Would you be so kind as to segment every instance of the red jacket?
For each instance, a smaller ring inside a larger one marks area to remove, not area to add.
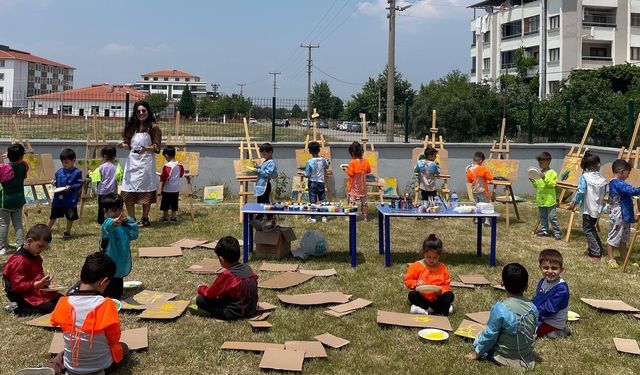
[[[250,267],[243,263],[235,263],[228,269],[219,274],[211,286],[202,285],[198,287],[198,294],[208,299],[212,300],[225,301],[224,312],[228,318],[242,318],[251,316],[255,313],[258,299],[257,290],[257,282],[258,276],[254,274]]]
[[[36,306],[49,301],[59,296],[57,292],[43,292],[42,290],[33,288],[35,281],[44,278],[44,273],[42,264],[43,260],[40,255],[34,256],[21,246],[8,260],[3,269],[3,278],[8,299],[13,302],[19,302],[15,299],[23,298],[29,305]]]

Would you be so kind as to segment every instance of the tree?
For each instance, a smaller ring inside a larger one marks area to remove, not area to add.
[[[187,119],[191,117],[195,114],[196,108],[196,104],[194,99],[187,85],[186,87],[182,92],[182,94],[178,104],[178,109],[183,117],[184,115]]]
[[[298,104],[294,104],[291,111],[291,117],[294,118],[302,118],[303,116],[303,112],[301,108]]]
[[[314,82],[311,95],[311,107],[315,109],[320,113],[321,117],[334,119],[339,118],[343,110],[343,103],[341,99],[333,95],[326,80],[321,80],[320,83]]]
[[[251,100],[237,94],[233,94],[230,96],[226,95],[221,97],[221,98],[213,103],[217,103],[217,115],[220,116],[224,114],[229,117],[234,118],[245,116],[249,114],[253,106]]]
[[[161,112],[165,109],[168,103],[167,99],[165,94],[159,93],[153,93],[147,95],[144,100],[148,102],[152,112],[155,116]]]

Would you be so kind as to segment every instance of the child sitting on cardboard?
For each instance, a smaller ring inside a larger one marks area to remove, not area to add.
[[[249,265],[239,262],[240,256],[240,248],[238,239],[228,236],[220,239],[214,250],[222,266],[225,270],[219,274],[211,286],[199,285],[197,290],[198,294],[196,301],[197,307],[207,312],[214,318],[224,320],[234,320],[252,317],[256,314],[258,300],[257,285],[258,276],[254,273]]]
[[[507,298],[494,304],[491,309],[489,318],[486,327],[473,343],[474,350],[465,357],[471,360],[475,360],[483,358],[492,361],[497,364],[509,366],[518,369],[531,369],[535,366],[534,353],[535,330],[538,317],[538,311],[534,304],[522,295],[528,286],[528,273],[525,267],[517,263],[509,263],[502,269],[502,284],[507,292]]]
[[[49,227],[43,224],[36,224],[28,230],[25,241],[9,259],[3,268],[3,280],[8,299],[12,302],[5,307],[6,311],[15,313],[20,316],[51,313],[61,295],[56,292],[45,292],[41,289],[49,287],[53,278],[51,274],[45,276],[42,264],[43,260],[40,254],[47,249],[52,239],[52,235]]]
[[[538,283],[536,289],[536,293],[531,302],[537,307],[539,314],[539,324],[536,333],[538,338],[544,337],[553,338],[562,338],[570,335],[571,331],[567,325],[567,321],[569,301],[570,294],[568,284],[560,276],[563,270],[563,258],[560,252],[554,249],[543,249],[539,255],[539,266],[543,277]]]
[[[65,349],[43,366],[53,368],[56,374],[62,374],[66,368],[67,373],[77,374],[110,373],[117,368],[121,367],[128,357],[129,351],[128,346],[124,343],[120,342],[121,330],[117,308],[113,299],[101,296],[116,271],[116,266],[112,259],[102,251],[87,256],[81,271],[79,289],[74,295],[62,297],[52,314],[51,321],[52,326],[60,326],[63,333]]]

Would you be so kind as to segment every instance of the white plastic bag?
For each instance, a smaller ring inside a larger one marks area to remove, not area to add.
[[[310,230],[305,233],[299,243],[299,248],[295,251],[291,251],[294,257],[300,258],[305,260],[311,256],[322,256],[326,254],[327,250],[327,242],[324,236],[320,233],[316,231]]]

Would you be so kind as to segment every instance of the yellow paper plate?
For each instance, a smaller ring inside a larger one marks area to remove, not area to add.
[[[580,315],[575,312],[571,311],[568,311],[567,321],[577,321],[580,319]]]
[[[416,291],[421,292],[433,293],[441,291],[441,287],[436,285],[420,285],[415,288]]]
[[[425,329],[423,329],[418,332],[418,335],[422,338],[429,341],[443,341],[448,339],[449,335],[447,332],[439,329],[429,328]]]

